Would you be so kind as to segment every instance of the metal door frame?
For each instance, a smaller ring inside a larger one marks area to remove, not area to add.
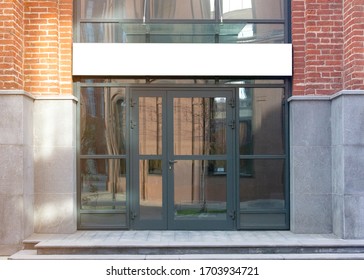
[[[130,229],[164,229],[175,230],[179,229],[198,230],[229,230],[236,229],[237,211],[235,202],[237,194],[235,178],[236,160],[234,151],[235,143],[234,131],[235,127],[235,88],[229,87],[205,87],[201,88],[195,87],[155,88],[140,87],[131,87],[129,93],[130,107],[130,121],[131,131],[130,136],[131,166],[130,193],[129,197],[130,201]],[[220,221],[203,220],[183,221],[174,221],[174,195],[173,168],[169,170],[169,160],[196,159],[202,159],[211,160],[224,158],[227,160],[227,166],[226,203],[227,207],[226,220]],[[227,126],[226,133],[226,155],[213,156],[209,155],[173,155],[173,101],[175,97],[183,97],[187,98],[198,97],[226,97]],[[139,159],[153,159],[157,156],[144,156],[139,155],[139,140],[137,127],[139,115],[139,97],[162,97],[162,155],[157,157],[162,160],[162,220],[139,220]]]
[[[131,163],[131,185],[129,190],[130,192],[129,196],[130,202],[129,216],[130,218],[129,224],[132,229],[167,229],[167,195],[168,189],[166,188],[167,184],[167,176],[165,173],[167,170],[166,166],[167,158],[165,151],[166,140],[167,135],[164,132],[167,121],[167,114],[165,113],[166,103],[166,90],[161,89],[131,88],[130,91],[130,104],[131,108],[130,112],[131,116],[130,124],[131,128],[130,139]],[[155,158],[162,159],[162,220],[140,220],[139,201],[139,160],[144,159],[146,160]],[[139,97],[162,97],[162,156],[157,156],[139,155],[139,149],[138,124],[139,125]]]

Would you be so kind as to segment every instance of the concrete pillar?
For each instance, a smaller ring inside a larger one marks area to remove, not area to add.
[[[332,111],[331,115],[332,131],[332,159],[333,193],[333,232],[338,236],[342,238],[364,238],[364,91],[342,91],[332,97]]]
[[[35,232],[40,233],[71,233],[77,230],[76,168],[76,99],[72,96],[40,97],[35,101],[34,108],[34,154],[35,176],[35,200],[34,204],[35,218]]]
[[[291,231],[295,233],[332,233],[332,206],[331,167],[331,151],[330,102],[329,97],[300,96],[290,98],[290,194],[291,216]]]
[[[13,253],[21,248],[23,239],[33,233],[34,224],[33,221],[34,181],[33,146],[33,100],[32,96],[23,91],[17,90],[2,90],[0,93],[0,195],[0,255],[5,255]]]

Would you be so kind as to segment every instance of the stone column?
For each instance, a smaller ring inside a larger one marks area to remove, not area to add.
[[[330,119],[331,113],[330,102],[330,98],[326,96],[297,96],[290,99],[290,179],[291,231],[295,233],[306,233],[315,234],[332,232],[332,197],[331,174],[331,134]]]
[[[342,91],[332,97],[332,159],[333,195],[333,230],[336,235],[342,238],[364,238],[364,91]]]
[[[34,147],[35,181],[35,201],[34,205],[35,215],[35,232],[40,233],[71,233],[77,230],[76,175],[76,101],[74,96],[65,96],[38,97],[34,106]]]
[[[34,186],[33,143],[33,97],[25,92],[20,90],[2,90],[0,93],[0,195],[0,255],[6,255],[14,253],[21,248],[23,239],[27,237],[33,233],[33,216]]]

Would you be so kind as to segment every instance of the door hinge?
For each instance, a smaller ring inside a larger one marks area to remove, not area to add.
[[[131,220],[135,220],[137,215],[134,211],[131,211],[130,214],[130,218]]]
[[[133,129],[137,126],[136,121],[135,123],[132,119],[130,122],[130,128]]]
[[[130,98],[130,107],[134,107],[136,104],[136,103],[133,98]]]
[[[233,220],[237,219],[236,218],[236,211],[234,210],[232,211],[230,211],[229,214],[230,218]]]
[[[230,129],[235,129],[236,123],[235,125],[235,120],[231,120],[228,125],[232,128]]]
[[[236,106],[235,102],[235,98],[231,98],[228,103],[232,108],[235,108],[235,104]]]

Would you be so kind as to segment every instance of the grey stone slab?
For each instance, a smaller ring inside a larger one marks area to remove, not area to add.
[[[291,146],[331,146],[331,127],[330,123],[331,113],[330,102],[328,101],[318,100],[320,101],[292,101],[290,104],[290,136]]]
[[[23,120],[22,119],[23,127],[23,144],[32,147],[33,145],[33,113],[34,113],[33,109],[34,105],[34,101],[30,98],[24,97],[23,100],[23,116],[22,114]]]
[[[14,195],[23,193],[23,166],[24,158],[23,147],[19,145],[0,145],[0,181],[0,194],[12,194]]]
[[[27,195],[33,195],[34,193],[34,154],[33,147],[25,146],[23,148],[23,193]]]
[[[0,219],[1,223],[0,230],[0,245],[20,244],[24,238],[23,227],[23,211],[24,207],[22,195],[0,195]],[[17,205],[16,209],[13,205]]]
[[[34,177],[35,183],[34,189],[36,193],[68,193],[75,192],[76,186],[76,151],[74,147],[43,147],[34,147],[35,167]]]
[[[50,146],[73,147],[75,146],[76,134],[76,113],[75,109],[76,107],[73,100],[36,100],[34,106],[34,146]]]
[[[24,207],[23,212],[23,230],[24,234],[23,234],[25,238],[31,235],[34,231],[34,194],[24,194],[23,197],[23,203]]]
[[[291,188],[295,194],[301,193],[312,194],[328,194],[332,192],[331,181],[331,147],[317,146],[313,146],[309,147],[305,146],[301,146],[292,148],[291,169],[293,171],[291,181]]]
[[[345,217],[344,208],[344,196],[339,194],[333,194],[333,204],[332,208],[333,214],[333,233],[337,236],[341,238],[344,238],[344,221]]]
[[[342,96],[343,100],[343,144],[348,145],[364,145],[364,94],[362,95],[346,95]]]
[[[344,189],[344,194],[353,194],[364,195],[364,146],[344,146]]]
[[[23,97],[19,95],[0,95],[0,144],[5,144],[22,145],[23,143]]]
[[[344,147],[341,145],[335,145],[337,146],[332,146],[332,150],[331,148],[332,154],[332,190],[333,194],[343,194],[345,189],[344,184],[344,178],[345,180],[344,173]]]
[[[344,198],[345,223],[344,226],[344,238],[348,238],[363,239],[364,237],[364,195],[345,195]]]
[[[291,204],[292,209],[291,214],[291,228],[292,232],[297,233],[313,233],[317,234],[322,233],[332,233],[332,194],[297,194],[292,197]]]
[[[343,121],[343,102],[342,98],[337,98],[333,100],[332,99],[331,114],[331,121],[332,141],[332,145],[342,145],[344,140]]]
[[[40,233],[71,233],[75,232],[77,227],[76,214],[77,209],[76,204],[75,193],[65,194],[46,194],[40,193],[35,195],[35,207],[34,205],[35,216],[34,221],[35,219],[35,232]]]

